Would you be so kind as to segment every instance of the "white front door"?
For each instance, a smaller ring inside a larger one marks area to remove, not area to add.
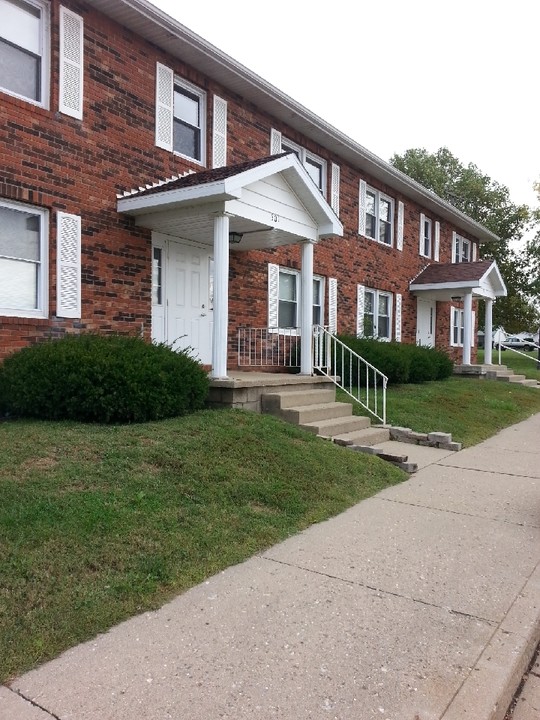
[[[213,310],[212,306],[213,262],[210,249],[182,244],[173,239],[156,233],[153,238],[153,272],[152,339],[169,344],[176,350],[190,348],[192,356],[204,364],[211,364]]]
[[[417,323],[416,344],[424,346],[431,347],[435,346],[436,305],[436,301],[422,299],[418,297],[417,302]]]

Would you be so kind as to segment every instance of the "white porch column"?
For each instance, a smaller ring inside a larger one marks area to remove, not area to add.
[[[492,364],[492,323],[493,301],[494,300],[486,298],[485,301],[485,313],[484,356],[484,364]]]
[[[228,286],[229,264],[229,217],[225,213],[214,217],[214,299],[212,343],[212,364],[211,377],[217,379],[227,378],[228,313]]]
[[[301,359],[300,373],[303,375],[311,375],[313,370],[312,359],[312,336],[313,314],[313,257],[314,251],[312,242],[306,241],[302,245],[301,270]]]
[[[463,350],[463,359],[462,361],[464,365],[471,365],[471,360],[472,330],[472,292],[469,292],[464,295],[464,327]]]

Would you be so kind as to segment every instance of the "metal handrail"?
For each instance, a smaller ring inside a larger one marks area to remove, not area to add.
[[[388,377],[322,326],[315,325],[313,329],[313,368],[330,379],[351,398],[357,402],[372,415],[386,424],[386,393],[388,381]]]
[[[504,342],[498,342],[497,345],[499,361],[498,365],[502,364],[501,360],[502,360],[501,354],[503,346],[506,350],[510,350],[522,356],[537,363],[538,357],[532,357],[517,349],[505,344]],[[538,350],[540,350],[540,345],[534,343],[527,343],[528,345],[532,345]]]

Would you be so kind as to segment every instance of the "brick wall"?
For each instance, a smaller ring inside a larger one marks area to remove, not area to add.
[[[418,254],[419,215],[421,208],[368,176],[363,179],[395,199],[404,201],[406,210],[404,248],[402,252],[358,236],[358,172],[338,158],[229,91],[106,18],[82,2],[66,1],[64,5],[85,18],[84,114],[82,122],[58,113],[58,0],[51,2],[51,90],[49,111],[1,93],[0,109],[0,150],[3,162],[0,171],[0,196],[49,209],[50,217],[49,240],[49,319],[0,318],[0,358],[25,345],[67,332],[85,331],[140,333],[149,338],[151,318],[151,232],[135,227],[134,222],[116,212],[116,193],[199,166],[154,146],[155,61],[174,67],[175,72],[207,92],[207,157],[211,158],[212,99],[214,92],[228,101],[228,164],[269,155],[271,127],[328,161],[341,165],[341,219],[345,229],[344,238],[321,241],[315,248],[315,273],[338,278],[338,331],[355,332],[357,283],[403,295],[403,342],[416,341],[416,300],[407,293],[408,284],[428,262]],[[267,325],[267,262],[300,268],[300,247],[293,246],[272,252],[232,253],[230,295],[231,349],[238,324]],[[56,318],[56,214],[58,210],[82,216],[82,317],[77,321]],[[429,216],[441,222],[441,261],[450,261],[452,228],[440,218]],[[441,307],[438,340],[446,347],[449,331],[444,331],[443,320],[450,312]]]

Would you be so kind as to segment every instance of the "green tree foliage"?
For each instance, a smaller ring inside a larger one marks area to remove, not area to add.
[[[538,314],[530,298],[530,281],[526,254],[515,249],[511,244],[521,240],[533,217],[531,209],[526,205],[517,205],[511,201],[508,188],[485,175],[473,164],[464,165],[444,146],[432,154],[423,148],[408,149],[403,155],[395,154],[390,161],[392,165],[426,187],[495,234],[499,239],[482,246],[482,257],[496,260],[508,290],[508,297],[500,299],[494,305],[494,324],[503,326],[510,333],[534,327],[538,324]],[[483,326],[484,303],[480,303],[480,322]],[[540,266],[540,240],[538,257]]]

